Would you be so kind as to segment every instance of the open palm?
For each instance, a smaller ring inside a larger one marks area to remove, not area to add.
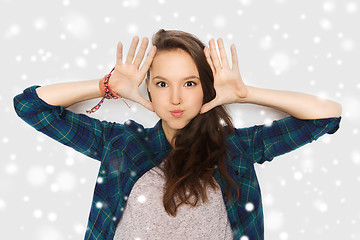
[[[204,113],[219,105],[240,102],[242,98],[246,97],[248,92],[246,86],[243,82],[240,73],[239,69],[238,62],[235,45],[233,43],[230,48],[232,57],[232,68],[230,68],[226,53],[223,41],[220,37],[217,42],[219,47],[220,59],[217,53],[215,43],[215,42],[212,38],[209,42],[210,51],[206,46],[204,49],[204,53],[206,57],[207,61],[211,68],[213,73],[214,79],[214,86],[216,93],[216,97],[211,101],[203,105],[201,109],[201,113]]]
[[[148,38],[143,38],[138,52],[135,58],[136,49],[139,39],[136,35],[132,40],[131,44],[125,63],[123,63],[123,47],[121,42],[118,43],[117,48],[117,56],[115,68],[109,80],[109,87],[119,95],[125,98],[135,102],[139,103],[148,109],[153,111],[153,107],[151,102],[140,95],[139,87],[144,79],[147,72],[151,64],[156,52],[156,47],[152,46],[148,55],[145,60],[144,64],[143,64],[140,69],[140,65],[144,57],[148,43],[149,42]]]

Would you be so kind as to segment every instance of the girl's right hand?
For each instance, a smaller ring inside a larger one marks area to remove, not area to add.
[[[123,63],[123,46],[121,42],[118,43],[117,48],[117,56],[115,68],[109,80],[109,87],[116,93],[120,96],[140,104],[151,111],[154,111],[153,107],[151,102],[140,95],[139,89],[138,89],[144,79],[147,72],[152,62],[156,52],[156,47],[152,46],[148,55],[146,58],[144,63],[140,69],[139,68],[142,61],[144,57],[147,47],[149,41],[147,37],[143,38],[139,49],[134,61],[135,52],[139,41],[139,39],[136,35],[132,40],[131,44],[125,63]]]

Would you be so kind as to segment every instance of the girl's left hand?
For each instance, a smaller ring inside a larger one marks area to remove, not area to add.
[[[230,48],[232,57],[232,68],[230,68],[226,53],[223,41],[220,37],[217,41],[219,48],[221,63],[217,53],[214,38],[209,41],[210,50],[210,54],[207,47],[204,48],[204,52],[208,63],[212,70],[214,78],[214,86],[216,93],[215,98],[209,102],[203,105],[200,112],[201,114],[206,112],[217,106],[224,104],[228,104],[237,102],[241,102],[241,100],[246,98],[248,94],[248,90],[246,86],[243,82],[240,74],[237,55],[235,46],[233,43]]]

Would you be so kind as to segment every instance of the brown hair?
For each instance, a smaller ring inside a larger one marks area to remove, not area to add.
[[[167,213],[172,216],[176,216],[177,208],[183,204],[188,204],[196,207],[200,196],[204,203],[208,201],[206,189],[209,184],[215,190],[217,186],[213,174],[217,167],[221,174],[221,179],[224,183],[223,177],[228,182],[234,185],[237,191],[237,197],[239,197],[239,190],[233,179],[229,175],[227,171],[226,160],[226,149],[225,138],[233,132],[234,128],[232,124],[231,119],[224,106],[218,106],[203,114],[199,114],[194,118],[182,129],[175,134],[172,143],[175,146],[165,159],[163,169],[166,181],[164,189],[163,202],[164,207]],[[157,47],[157,51],[182,49],[188,53],[193,59],[197,67],[199,74],[204,96],[203,104],[208,102],[215,98],[214,80],[211,68],[207,62],[203,50],[205,46],[198,38],[191,34],[186,32],[175,30],[167,30],[161,29],[152,36],[152,44]],[[231,199],[232,194],[230,184],[226,193],[226,197]],[[147,78],[150,79],[150,68],[147,73]],[[193,195],[195,198],[192,203],[190,200]],[[180,202],[175,201],[177,196]],[[151,97],[149,91],[148,93],[151,101]]]

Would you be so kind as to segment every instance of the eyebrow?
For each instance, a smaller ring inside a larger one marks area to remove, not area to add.
[[[200,80],[201,79],[197,76],[193,75],[186,77],[181,80],[185,80],[192,79],[196,78]],[[151,79],[154,80],[156,78],[164,80],[169,80],[164,77],[160,76],[156,76],[153,78]]]

